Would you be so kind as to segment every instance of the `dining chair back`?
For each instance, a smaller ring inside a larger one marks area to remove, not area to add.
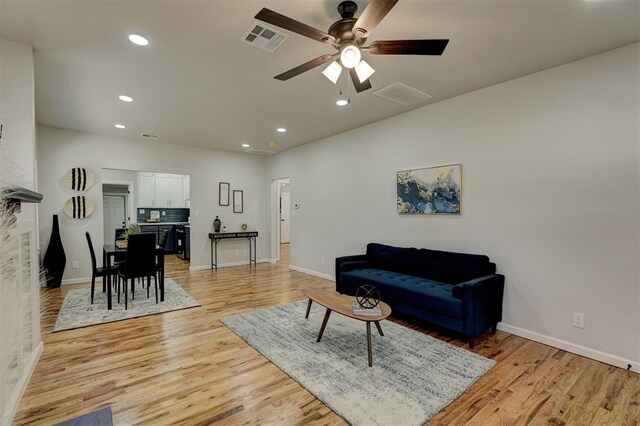
[[[115,236],[114,241],[117,241],[126,239],[125,235],[126,229],[127,228],[116,228],[115,231]]]
[[[115,270],[111,269],[106,271],[104,267],[98,267],[97,264],[95,253],[92,242],[89,232],[86,232],[85,234],[89,249],[91,259],[92,267],[91,295],[91,303],[93,304],[94,300],[95,284],[96,277],[104,277],[115,272]],[[103,279],[103,292],[107,291],[106,290],[106,285]]]
[[[155,235],[151,234],[138,234],[129,236],[126,254],[126,277],[131,278],[145,277],[155,275],[156,256],[155,249]]]
[[[156,304],[158,301],[158,291],[156,271],[156,253],[155,234],[142,233],[144,234],[129,235],[125,262],[117,268],[118,274],[124,281],[125,311],[128,307],[128,281],[131,280],[131,285],[132,297],[135,298],[135,280],[138,278],[147,278],[147,297],[149,293],[150,278],[153,277],[155,282]],[[120,301],[120,286],[118,283],[118,301]]]
[[[161,236],[159,242],[158,246],[163,249],[165,248],[167,242],[169,231],[165,231],[167,230],[163,231]]]

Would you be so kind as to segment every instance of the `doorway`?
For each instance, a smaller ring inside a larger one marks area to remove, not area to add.
[[[103,183],[103,222],[104,244],[115,244],[115,235],[116,229],[126,228],[130,222],[130,218],[128,213],[129,209],[130,195],[130,184]]]
[[[275,227],[276,259],[278,263],[289,265],[290,255],[290,244],[292,239],[291,230],[292,232],[291,221],[292,217],[291,210],[291,199],[290,184],[291,182],[289,178],[282,178],[273,181],[276,190],[275,197],[275,209],[274,214],[276,222]]]

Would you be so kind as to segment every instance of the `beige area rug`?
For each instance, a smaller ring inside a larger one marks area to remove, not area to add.
[[[330,317],[321,342],[315,343],[321,325],[325,309],[314,304],[309,319],[305,319],[306,300],[224,318],[222,322],[245,341],[328,406],[352,425],[421,425],[457,398],[495,365],[494,361],[476,354],[389,321],[380,322],[385,335],[381,337],[374,328],[372,333],[373,347],[373,367],[368,367],[365,323],[335,313]]]
[[[113,299],[112,310],[108,310],[106,293],[102,293],[102,283],[96,283],[96,290],[94,296],[94,303],[91,304],[90,288],[68,290],[58,316],[53,331],[55,332],[111,322],[189,308],[202,306],[178,284],[172,278],[165,278],[165,302],[155,303],[155,289],[151,287],[149,299],[146,295],[146,291],[140,284],[136,284],[136,298],[132,299],[129,293],[128,310],[124,308],[124,299],[121,293],[121,303],[117,304],[117,293],[112,294]]]

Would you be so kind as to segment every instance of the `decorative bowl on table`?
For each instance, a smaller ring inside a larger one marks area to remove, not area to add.
[[[116,248],[123,249],[127,248],[128,242],[128,240],[116,240],[115,243]]]

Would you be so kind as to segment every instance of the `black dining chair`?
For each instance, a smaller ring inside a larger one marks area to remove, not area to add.
[[[155,282],[156,302],[158,304],[158,286],[156,274],[156,255],[155,234],[138,234],[128,236],[128,242],[125,262],[116,268],[118,275],[123,283],[123,291],[125,299],[125,309],[128,309],[128,281],[131,280],[132,290],[132,297],[135,298],[134,287],[136,278],[147,278],[147,286],[150,287],[150,278],[153,277]],[[120,285],[118,285],[118,302],[120,302]]]
[[[164,230],[160,238],[158,247],[164,252],[168,238],[169,231]],[[156,261],[156,269],[157,279],[164,283],[164,279],[163,274],[164,273],[163,268],[160,262]],[[149,297],[149,288],[147,285],[147,297]]]
[[[91,305],[94,301],[95,283],[96,277],[101,277],[104,279],[108,276],[106,275],[115,274],[115,269],[111,267],[108,271],[103,267],[98,267],[97,265],[95,253],[92,243],[91,237],[88,231],[85,233],[91,257],[92,267],[91,295]],[[103,292],[107,290],[103,284],[103,286]]]

